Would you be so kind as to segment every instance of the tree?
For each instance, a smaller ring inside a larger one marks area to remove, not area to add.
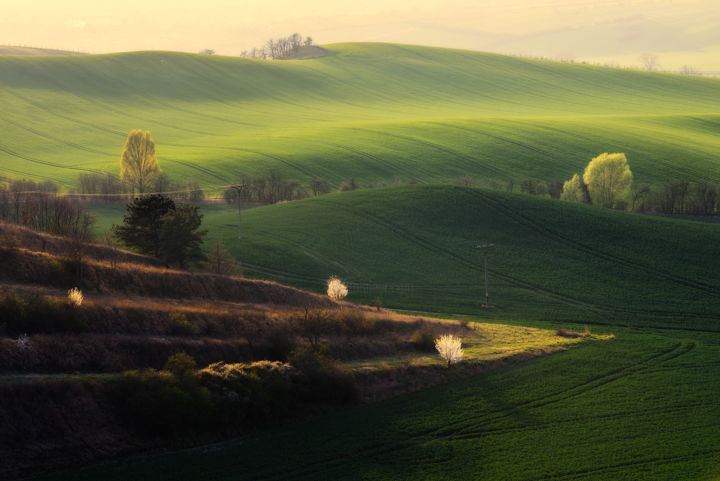
[[[658,65],[657,61],[657,57],[654,53],[647,52],[640,54],[639,58],[644,68],[648,71],[653,71],[657,69]]]
[[[174,201],[163,195],[154,194],[147,196],[136,198],[131,204],[127,204],[127,212],[123,219],[123,225],[112,227],[113,236],[126,246],[135,249],[142,254],[160,257],[161,249],[161,230],[163,226],[163,217],[170,211],[176,208]]]
[[[589,201],[587,194],[587,187],[581,178],[575,173],[572,178],[563,184],[562,193],[559,199],[573,202],[584,203],[588,203]]]
[[[453,364],[461,361],[464,356],[464,351],[462,348],[462,343],[461,339],[451,334],[443,335],[435,340],[435,347],[442,359],[444,359],[447,363],[448,369]]]
[[[305,40],[304,43],[305,46],[308,47],[313,45],[313,40],[312,38],[308,36]]]
[[[203,215],[199,213],[199,207],[186,204],[178,204],[175,209],[170,209],[160,219],[159,241],[160,245],[159,256],[169,265],[176,265],[180,268],[186,268],[189,263],[205,261],[206,258],[201,249],[202,241],[208,230],[198,230],[202,223]]]
[[[625,195],[631,187],[633,178],[632,173],[629,168],[625,154],[621,153],[612,153],[614,154],[603,153],[591,161],[586,168],[583,177],[585,184],[587,184],[591,200],[596,205],[611,208],[615,205],[616,200]]]
[[[325,179],[315,177],[310,182],[310,188],[314,196],[318,196],[320,195],[329,193],[331,189],[329,182]]]
[[[235,259],[227,250],[219,240],[216,240],[213,246],[207,254],[207,264],[210,271],[216,274],[223,275],[239,276],[242,275],[242,269]]]
[[[336,276],[331,276],[327,282],[327,294],[331,299],[335,301],[339,301],[345,298],[348,294],[348,290],[344,283]]]
[[[121,179],[125,182],[133,187],[133,190],[137,187],[139,193],[143,194],[146,186],[151,178],[160,171],[157,158],[155,152],[155,144],[151,137],[150,131],[143,132],[141,129],[130,131],[121,158]]]

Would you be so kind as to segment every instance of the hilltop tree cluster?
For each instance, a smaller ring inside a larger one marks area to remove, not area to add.
[[[310,37],[303,38],[299,33],[295,33],[290,36],[276,39],[269,38],[263,47],[255,47],[250,50],[246,50],[241,53],[241,57],[261,59],[275,59],[282,58],[293,52],[297,52],[301,46],[313,46],[313,39]]]

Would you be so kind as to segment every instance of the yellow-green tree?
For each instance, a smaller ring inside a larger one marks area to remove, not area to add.
[[[616,201],[626,195],[632,184],[633,177],[629,167],[624,153],[604,153],[591,160],[584,172],[583,179],[588,188],[592,203],[599,206],[611,208],[614,206]]]
[[[561,200],[565,200],[573,202],[585,203],[587,200],[584,185],[582,179],[575,173],[572,178],[564,183],[562,193],[560,197]]]
[[[121,158],[121,180],[132,186],[133,190],[137,189],[139,193],[143,193],[151,178],[155,175],[160,172],[160,170],[155,152],[155,144],[151,137],[150,131],[143,132],[141,129],[130,131]]]

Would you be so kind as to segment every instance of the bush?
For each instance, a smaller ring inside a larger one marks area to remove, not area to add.
[[[416,331],[413,335],[412,339],[412,343],[416,349],[426,352],[433,352],[435,349],[435,333],[425,328]]]
[[[268,356],[272,359],[286,361],[293,350],[295,349],[296,345],[291,326],[286,323],[282,322],[274,324],[270,329],[267,338]]]
[[[451,365],[462,361],[464,355],[464,351],[462,348],[462,343],[461,339],[451,334],[441,336],[435,340],[435,347],[442,359],[446,361],[448,369]]]
[[[348,294],[348,290],[346,286],[339,278],[335,276],[331,276],[327,281],[327,294],[331,299],[335,301],[339,301],[345,298]]]
[[[330,316],[328,312],[323,310],[306,307],[302,316],[297,316],[291,319],[291,323],[299,335],[307,341],[313,349],[318,350],[320,343],[323,336],[327,335],[329,330],[331,329]]]
[[[358,388],[353,372],[336,361],[329,358],[323,353],[309,346],[302,346],[293,351],[289,360],[290,364],[300,370],[305,376],[303,398],[308,401],[331,404],[348,404],[356,401],[360,397]]]
[[[10,335],[42,333],[69,332],[81,332],[87,330],[87,324],[80,310],[75,308],[68,299],[53,299],[34,294],[26,300],[13,291],[0,292],[0,328]]]
[[[120,378],[109,383],[109,393],[119,416],[123,423],[143,436],[151,437],[176,435],[208,430],[211,426],[213,406],[208,389],[191,382],[180,383],[173,374],[148,369],[125,372]]]
[[[347,335],[365,335],[373,333],[375,330],[376,324],[374,319],[368,319],[361,310],[348,310],[340,313],[338,319],[338,325]]]
[[[195,359],[191,356],[184,352],[180,352],[169,357],[163,369],[165,371],[172,373],[175,377],[179,379],[194,371],[197,366]]]
[[[187,318],[185,314],[180,312],[173,312],[169,314],[168,325],[168,333],[173,335],[188,336],[197,334],[198,330]]]
[[[80,307],[84,301],[84,297],[81,290],[76,287],[68,290],[68,300],[69,304],[75,307]]]

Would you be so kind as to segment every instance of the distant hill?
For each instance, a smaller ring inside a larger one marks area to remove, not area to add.
[[[0,45],[0,55],[36,56],[59,55],[86,55],[80,52],[52,49],[28,47]]]
[[[3,105],[0,174],[60,180],[69,188],[75,186],[77,174],[89,170],[118,172],[118,159],[129,129],[150,129],[156,141],[161,167],[178,181],[193,177],[205,188],[225,186],[244,173],[259,173],[274,169],[303,183],[315,176],[326,178],[336,187],[353,176],[362,185],[403,181],[438,182],[468,175],[484,181],[531,178],[560,181],[581,170],[593,156],[606,151],[626,152],[637,181],[653,184],[680,177],[720,181],[720,81],[714,79],[624,70],[538,60],[469,51],[389,44],[338,44],[322,47],[333,54],[300,62],[271,61],[167,52],[139,52],[107,55],[0,57],[0,101]]]

